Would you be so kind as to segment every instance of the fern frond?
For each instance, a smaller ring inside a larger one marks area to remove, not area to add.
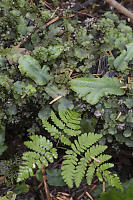
[[[22,165],[20,166],[18,175],[17,182],[19,182],[30,177],[31,176],[33,176],[33,169],[37,167],[40,169],[43,163],[45,166],[48,166],[48,162],[52,163],[55,160],[53,159],[58,157],[57,152],[57,151],[53,146],[52,142],[51,142],[45,138],[46,137],[35,135],[33,135],[29,138],[33,141],[27,141],[26,140],[25,145],[33,151],[29,151],[24,153],[22,157]]]
[[[52,110],[51,115],[51,119],[54,125],[52,125],[44,119],[42,119],[42,122],[45,128],[55,139],[59,139],[63,144],[71,146],[71,150],[67,150],[66,153],[65,160],[63,161],[62,174],[64,180],[67,184],[69,187],[73,187],[74,182],[78,188],[80,184],[85,175],[88,182],[86,183],[91,184],[94,176],[96,174],[100,181],[104,181],[104,174],[109,168],[113,167],[113,164],[109,163],[105,163],[112,157],[104,154],[104,152],[107,148],[107,146],[105,146],[97,144],[97,142],[101,139],[102,135],[100,134],[89,133],[85,133],[81,135],[80,124],[81,118],[81,114],[74,111],[67,110],[67,111],[62,110],[59,113],[60,120]],[[73,143],[70,140],[72,136],[78,136],[78,139],[75,139]],[[47,161],[48,159],[49,153],[47,153]]]
[[[76,167],[75,171],[75,175],[74,175],[76,187],[79,187],[80,184],[85,174],[85,173],[87,166],[87,162],[85,158],[81,158],[77,166]]]
[[[80,155],[81,154],[81,151],[83,152],[83,150],[80,147],[77,141],[74,141],[75,142],[75,144],[74,143],[71,145],[72,150],[77,154],[79,154]],[[76,144],[76,145],[75,145]]]
[[[61,119],[61,120],[67,124],[68,122],[68,120],[74,120],[74,123],[79,124],[80,124],[81,118],[81,113],[79,113],[75,111],[71,110],[72,111],[66,110],[68,111],[62,110],[60,112],[59,110],[59,115]]]
[[[92,181],[95,171],[96,167],[94,163],[91,163],[87,171],[86,176],[87,181],[88,185],[91,185]]]
[[[61,142],[66,145],[70,146],[71,145],[71,141],[69,140],[70,139],[65,136],[63,134],[60,138]]]
[[[85,148],[86,149],[96,143],[102,136],[101,134],[87,133],[89,134],[86,133],[84,134],[82,134],[81,137],[78,137],[78,141],[80,145],[80,146],[83,150]]]
[[[76,153],[70,150],[67,150],[66,160],[63,161],[62,172],[62,177],[63,177],[65,182],[67,183],[70,188],[74,187],[73,186],[74,179],[75,167],[77,165],[77,161],[78,161]],[[66,173],[67,171],[67,175]]]
[[[81,134],[81,130],[76,130],[66,128],[64,129],[64,133],[65,133],[69,136],[77,136]]]
[[[31,176],[33,176],[33,170],[35,166],[35,164],[39,166],[39,168],[41,164],[39,160],[40,156],[38,153],[32,152],[25,152],[22,157],[23,162],[22,163],[22,164],[19,168],[18,176],[17,181],[18,182],[19,182],[30,177]]]
[[[74,111],[70,111],[68,110],[66,111],[61,111],[60,110],[59,115],[62,121],[66,123],[66,126],[70,128],[75,130],[79,130],[80,128],[81,114],[78,113]]]
[[[113,167],[114,165],[111,163],[105,163],[101,165],[99,165],[101,166],[97,168],[96,173],[97,176],[102,183],[104,180],[103,175],[104,171],[108,169]],[[101,163],[100,162],[100,164],[101,164]]]
[[[47,131],[52,135],[50,136],[54,136],[55,139],[57,139],[61,136],[61,132],[59,132],[59,130],[54,126],[50,124],[47,120],[43,119],[42,120],[43,125]]]
[[[63,161],[62,174],[63,177],[65,182],[71,187],[69,184],[67,175],[68,173],[67,171],[71,166],[73,163],[73,175],[71,179],[71,181],[75,182],[77,188],[80,184],[85,174],[86,169],[88,169],[89,168],[88,163],[91,162],[93,162],[90,164],[90,168],[88,171],[87,178],[87,180],[89,176],[90,181],[92,176],[92,179],[95,171],[95,167],[96,168],[94,161],[90,156],[96,156],[101,154],[107,147],[105,146],[98,145],[94,145],[101,137],[101,135],[100,134],[86,133],[78,137],[78,140],[74,140],[74,142],[75,143],[71,144],[71,151],[69,150],[66,151],[66,159],[67,160]],[[78,162],[77,160],[77,155],[83,156]],[[93,170],[92,168],[93,165]],[[89,175],[90,173],[90,177]]]
[[[19,168],[18,179],[17,177],[17,182],[19,182],[25,179],[27,179],[31,176],[33,176],[33,169],[29,167],[26,165],[23,166],[22,164]]]
[[[45,153],[46,149],[47,149],[47,150],[52,148],[53,146],[52,142],[49,141],[51,140],[46,140],[46,138],[40,135],[41,136],[35,135],[33,135],[29,137],[32,141],[25,141],[24,144],[30,149],[42,154]]]
[[[103,173],[104,180],[111,186],[121,190],[122,191],[123,191],[123,187],[121,182],[120,181],[119,177],[115,174],[113,174],[110,172],[105,170]]]
[[[68,145],[70,146],[71,144],[70,138],[73,136],[76,136],[81,134],[80,125],[81,118],[81,114],[74,111],[72,111],[66,110],[68,111],[63,110],[59,112],[59,114],[60,120],[52,110],[51,113],[51,119],[54,125],[50,124],[49,122],[44,119],[42,119],[42,121],[43,125],[48,132],[56,139],[59,139],[63,144]]]
[[[79,130],[80,129],[81,115],[78,113],[74,111],[71,111],[67,110],[66,119],[67,117],[67,123],[68,121],[67,125],[69,128]]]
[[[53,122],[58,128],[63,129],[65,128],[65,124],[59,119],[57,117],[53,111],[51,111],[51,118]]]
[[[71,144],[71,150],[67,150],[66,153],[65,160],[63,161],[62,174],[64,180],[68,185],[69,187],[73,187],[74,182],[78,188],[86,172],[86,178],[89,185],[91,184],[94,176],[96,174],[99,179],[103,181],[105,171],[110,168],[114,165],[110,163],[104,163],[107,161],[111,158],[111,156],[103,154],[104,152],[107,148],[107,146],[104,146],[96,144],[99,140],[101,138],[101,134],[87,133],[89,134],[85,133],[80,136],[79,136],[77,140],[74,140],[74,143]],[[105,179],[111,183],[111,177],[109,180]],[[68,171],[71,169],[71,172]]]
[[[60,118],[63,122],[67,124],[68,120],[67,121],[66,114],[67,114],[66,110],[62,110],[58,112],[60,113],[59,114]]]
[[[114,164],[110,163],[105,163],[103,164],[99,167],[102,172],[110,168],[114,167]]]
[[[74,120],[79,121],[80,124],[81,118],[81,113],[77,112],[73,110],[72,111],[68,110],[67,109],[67,113],[66,118],[69,119],[67,118],[71,119],[70,118]]]
[[[95,165],[99,165],[111,159],[111,156],[106,154],[102,155],[102,154],[98,156],[97,159],[98,161],[99,159],[100,163],[96,162],[95,161]]]
[[[97,145],[90,147],[90,151],[89,149],[90,153],[89,151],[90,155],[91,156],[95,157],[104,152],[107,148],[107,146]]]

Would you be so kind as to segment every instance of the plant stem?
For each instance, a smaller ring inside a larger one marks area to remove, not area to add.
[[[42,173],[43,177],[44,189],[46,194],[47,200],[51,200],[50,194],[46,180],[45,167],[42,163]]]

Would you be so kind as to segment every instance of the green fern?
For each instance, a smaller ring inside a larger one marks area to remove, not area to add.
[[[76,187],[79,187],[80,184],[85,175],[87,180],[87,182],[89,186],[92,182],[94,175],[96,174],[100,181],[104,181],[108,183],[109,185],[122,189],[122,186],[119,179],[116,175],[111,174],[107,169],[113,167],[113,164],[109,163],[104,163],[107,161],[112,157],[109,155],[103,154],[104,152],[107,148],[107,146],[103,146],[98,144],[96,144],[102,136],[101,134],[88,133],[85,133],[78,137],[78,140],[75,140],[73,144],[71,144],[71,150],[67,150],[66,153],[65,160],[63,161],[62,174],[64,180],[70,188],[72,188],[74,183],[75,183]]]
[[[53,125],[48,122],[47,120],[43,119],[42,120],[43,125],[48,132],[55,138],[53,139],[59,139],[63,144],[71,146],[71,142],[70,138],[73,136],[77,136],[81,134],[80,125],[81,118],[81,114],[74,111],[72,111],[66,110],[68,111],[63,110],[59,112],[59,114],[60,120],[52,110],[51,115],[51,119],[53,123]]]
[[[64,111],[64,110],[59,112],[59,118],[52,110],[51,115],[51,120],[53,124],[51,124],[43,118],[42,121],[43,125],[48,132],[56,139],[60,140],[61,143],[68,145],[72,148],[66,151],[65,160],[63,161],[62,172],[62,176],[64,180],[71,189],[75,183],[76,187],[79,187],[80,183],[85,176],[89,186],[92,182],[93,178],[96,175],[101,182],[106,182],[110,185],[122,190],[122,186],[118,177],[107,170],[113,167],[113,163],[108,163],[108,160],[112,157],[103,153],[108,147],[98,144],[98,143],[102,136],[101,134],[87,133],[81,134],[80,125],[81,118],[81,114],[74,111],[68,111],[70,110]],[[32,135],[30,138],[33,141],[26,141],[25,145],[32,150],[23,154],[22,158],[23,162],[19,169],[18,179],[17,180],[18,182],[23,180],[34,174],[34,168],[41,168],[43,163],[47,167],[49,162],[52,163],[57,156],[57,152],[55,148],[53,148],[53,144],[43,136]],[[74,136],[79,136],[72,143],[70,139]]]
[[[29,151],[24,153],[22,157],[22,161],[23,159],[21,166],[19,167],[19,171],[18,175],[17,182],[19,182],[30,177],[31,175],[32,177],[34,173],[33,171],[35,167],[41,168],[42,164],[43,164],[46,166],[48,166],[48,162],[52,163],[55,160],[53,159],[58,157],[57,152],[57,151],[53,146],[52,142],[51,142],[45,138],[46,137],[35,135],[33,135],[29,138],[33,141],[26,141],[24,144],[33,151]]]

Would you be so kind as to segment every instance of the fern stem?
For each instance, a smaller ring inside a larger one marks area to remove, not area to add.
[[[43,177],[44,189],[46,194],[47,200],[51,200],[50,194],[46,180],[45,167],[42,163],[42,173]]]

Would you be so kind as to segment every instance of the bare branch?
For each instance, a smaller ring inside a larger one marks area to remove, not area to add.
[[[105,2],[109,4],[115,8],[121,13],[128,17],[129,19],[130,17],[130,22],[132,22],[133,24],[133,13],[127,9],[115,0],[105,0]]]

